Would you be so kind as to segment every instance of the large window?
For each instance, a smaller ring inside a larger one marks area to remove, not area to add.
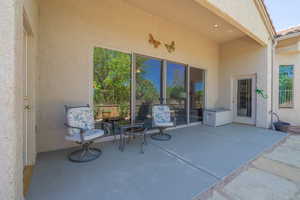
[[[293,103],[294,99],[293,100],[294,94],[294,66],[292,65],[281,65],[279,68],[279,104],[280,108],[289,108],[293,107]]]
[[[136,59],[136,91],[135,89],[136,97],[136,118],[135,116],[136,121],[144,121],[148,119],[151,112],[151,105],[158,104],[162,103],[162,72],[163,64],[162,60],[152,58],[143,56],[138,56],[137,54]]]
[[[205,79],[203,70],[191,67],[186,65],[151,57],[135,54],[134,55],[98,47],[94,49],[94,68],[93,91],[94,91],[93,100],[95,118],[97,122],[105,121],[111,123],[113,128],[116,121],[117,123],[142,122],[152,124],[151,117],[150,119],[152,106],[156,104],[168,104],[176,117],[177,125],[180,125],[195,122],[202,121],[203,115],[205,87]],[[115,126],[114,131],[118,130]]]
[[[166,93],[166,102],[171,108],[175,113],[176,119],[176,123],[179,125],[186,124],[187,122],[187,98],[186,75],[186,71],[187,67],[184,65],[172,62],[167,62],[167,66]]]
[[[131,55],[117,51],[110,50],[102,48],[94,48],[94,78],[93,82],[94,96],[93,98],[94,102],[94,107],[95,117],[97,121],[130,120],[130,109],[131,87]]]

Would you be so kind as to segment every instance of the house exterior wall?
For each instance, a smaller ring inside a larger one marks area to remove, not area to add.
[[[274,102],[274,112],[275,112],[279,115],[280,119],[280,120],[289,122],[293,125],[300,126],[300,57],[299,44],[296,40],[296,42],[289,45],[278,48],[277,48],[276,52],[273,75],[274,85],[274,98],[273,96]],[[279,108],[279,66],[281,65],[294,65],[294,106],[291,108]]]
[[[67,130],[64,126],[64,104],[82,104],[91,103],[92,91],[91,85],[93,68],[93,47],[103,47],[128,52],[132,52],[184,63],[207,70],[207,107],[215,107],[218,97],[218,81],[219,49],[218,44],[205,38],[196,32],[191,31],[183,27],[157,17],[129,5],[125,1],[115,0],[90,0],[88,5],[85,0],[76,1],[76,5],[72,0],[49,0],[40,2],[40,35],[39,56],[40,78],[39,102],[38,129],[37,139],[38,151],[46,151],[69,147],[71,144],[63,140]],[[174,40],[176,44],[176,51],[170,55],[163,46],[155,50],[148,42],[149,32],[162,41]]]
[[[23,126],[22,122],[23,108],[23,93],[22,89],[23,71],[22,61],[23,37],[23,18],[25,11],[30,16],[28,19],[28,25],[37,19],[37,9],[35,1],[25,0],[8,0],[0,2],[0,33],[1,31],[0,44],[1,48],[6,50],[0,54],[0,83],[1,81],[0,93],[6,95],[1,95],[0,102],[0,122],[1,126],[0,143],[0,186],[0,199],[11,200],[19,200],[23,199],[23,187],[22,183],[23,173],[23,159],[22,155],[23,149],[23,134],[22,130]],[[36,24],[32,26],[32,33],[36,33]],[[36,44],[37,40],[32,41]],[[37,55],[31,54],[35,57]]]
[[[270,124],[270,116],[268,112],[271,108],[271,83],[271,77],[267,74],[270,74],[271,66],[271,44],[266,47],[259,45],[248,37],[246,37],[221,45],[220,52],[219,84],[219,99],[218,106],[226,108],[233,109],[233,78],[237,76],[250,75],[256,74],[257,78],[257,88],[264,90],[268,94],[269,98],[265,99],[260,96],[256,96],[256,126],[261,127],[268,128]]]
[[[19,63],[17,56],[21,54],[16,49],[17,45],[19,45],[19,36],[18,26],[20,23],[20,17],[18,14],[21,7],[14,0],[0,1],[0,33],[1,31],[0,44],[1,48],[6,49],[0,55],[0,77],[1,85],[0,90],[1,94],[7,94],[5,95],[1,95],[0,102],[0,109],[1,113],[0,118],[1,129],[2,129],[0,136],[0,152],[1,150],[0,159],[0,199],[6,199],[10,200],[21,199],[21,190],[22,186],[21,182],[22,178],[21,169],[22,161],[20,145],[22,147],[22,140],[19,140],[21,136],[20,129],[21,119],[17,116],[19,116],[18,104],[17,100],[20,94],[18,79],[20,71],[18,71]]]
[[[261,44],[268,46],[269,42],[270,35],[256,5],[255,0],[238,1],[226,0],[194,0],[202,5],[206,7],[218,15],[224,18],[230,22],[242,31],[246,33],[251,37],[256,40]]]

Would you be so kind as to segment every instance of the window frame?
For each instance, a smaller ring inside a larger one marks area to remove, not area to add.
[[[279,109],[294,109],[295,101],[294,103],[295,97],[295,65],[293,64],[281,64],[283,65],[279,65],[278,78],[278,105]],[[292,67],[293,74],[292,81],[292,103],[290,105],[286,105],[284,106],[280,104],[280,68],[282,67]]]

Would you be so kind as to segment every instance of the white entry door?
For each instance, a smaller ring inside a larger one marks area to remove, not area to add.
[[[234,82],[233,87],[234,91],[233,100],[234,122],[255,125],[256,123],[256,75],[249,75],[247,76],[242,76],[234,78]]]
[[[29,45],[29,36],[28,34],[24,29],[23,36],[23,87],[23,130],[22,128],[23,134],[23,164],[24,166],[28,165],[29,141],[29,138],[33,129],[32,125],[31,101],[30,78],[29,57]]]

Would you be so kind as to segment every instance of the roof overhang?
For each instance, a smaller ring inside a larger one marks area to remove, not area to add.
[[[272,38],[275,38],[277,34],[276,35],[276,31],[270,16],[268,11],[264,2],[264,0],[254,0],[256,6],[260,14],[267,29]]]
[[[278,41],[280,41],[293,38],[298,37],[300,36],[300,32],[295,32],[297,33],[293,33],[278,37],[277,38]]]

